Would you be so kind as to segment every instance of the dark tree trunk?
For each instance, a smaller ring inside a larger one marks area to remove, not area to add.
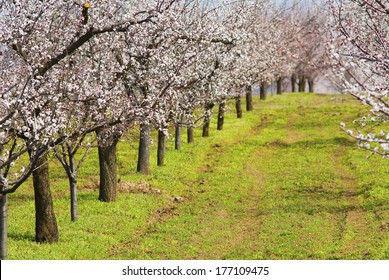
[[[204,117],[203,129],[202,133],[202,137],[208,137],[209,135],[209,134],[210,118],[206,117],[205,119]]]
[[[267,96],[267,84],[266,82],[262,82],[261,84],[260,91],[260,99],[262,100],[266,100]]]
[[[78,213],[77,192],[77,178],[76,169],[74,161],[74,155],[69,145],[68,147],[68,153],[69,164],[65,166],[65,169],[68,177],[70,189],[70,193],[71,221],[76,221],[78,217]]]
[[[292,91],[293,93],[296,92],[296,75],[294,74],[292,74],[291,79]]]
[[[194,132],[193,127],[192,125],[188,125],[187,128],[187,139],[188,143],[193,143],[194,141]]]
[[[166,149],[166,137],[163,131],[159,130],[158,131],[158,142],[157,159],[157,164],[158,166],[162,166],[164,165],[164,161]]]
[[[71,210],[71,221],[76,221],[78,218],[78,212],[77,193],[77,181],[75,177],[71,176],[70,178],[69,176],[70,192]]]
[[[99,196],[99,200],[103,202],[113,202],[116,200],[117,180],[117,160],[116,156],[118,139],[112,139],[110,143],[100,143],[98,149],[100,172]]]
[[[140,136],[138,154],[138,158],[137,171],[144,174],[150,174],[150,125],[148,124],[141,124],[140,127]]]
[[[313,78],[309,77],[308,80],[309,93],[313,93],[314,91],[314,82]]]
[[[47,155],[44,155],[37,165],[39,167],[33,171],[33,182],[35,199],[36,229],[36,236],[35,238],[36,242],[41,242],[53,243],[58,241],[58,229],[55,215],[53,205],[50,187],[49,176],[49,169],[47,159]]]
[[[2,260],[6,260],[7,258],[7,231],[8,225],[7,227],[8,221],[8,215],[7,217],[8,212],[7,199],[7,195],[0,195],[0,204],[1,210],[0,208],[1,214],[0,219],[0,259]]]
[[[236,103],[235,103],[237,118],[242,118],[243,116],[243,111],[241,105],[241,99],[240,95],[235,98],[236,99]]]
[[[181,146],[181,126],[180,124],[176,124],[175,127],[175,148],[176,150],[180,150]]]
[[[283,78],[281,77],[277,79],[277,94],[282,94],[282,86]]]
[[[246,86],[246,110],[248,111],[252,111],[253,109],[253,102],[252,87],[250,86]]]
[[[224,120],[225,103],[225,101],[222,101],[219,105],[218,112],[217,129],[218,130],[223,130]]]
[[[214,105],[213,103],[210,103],[206,105],[205,110],[206,110],[204,120],[203,127],[203,131],[202,136],[204,137],[208,137],[209,135],[209,131],[211,116]]]
[[[299,78],[299,84],[298,82],[299,88],[299,92],[301,93],[305,92],[306,84],[306,80],[304,75],[301,75]]]

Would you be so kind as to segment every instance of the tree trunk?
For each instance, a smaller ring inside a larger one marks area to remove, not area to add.
[[[313,78],[309,77],[308,80],[309,93],[314,93],[314,82]]]
[[[181,126],[180,124],[176,124],[175,127],[175,148],[176,150],[180,150],[181,146],[180,143],[181,145]]]
[[[77,178],[74,161],[74,155],[69,145],[68,148],[68,153],[69,165],[65,167],[66,172],[68,177],[70,189],[70,200],[71,212],[70,210],[71,216],[71,221],[76,221],[78,217],[77,193]]]
[[[299,92],[301,93],[305,92],[306,82],[305,76],[303,75],[302,74],[299,78]]]
[[[193,143],[194,141],[194,131],[192,125],[188,125],[187,128],[187,139],[188,143]]]
[[[204,119],[203,130],[202,136],[204,137],[208,137],[209,135],[209,129],[211,117],[213,106],[214,108],[214,104],[212,103],[210,103],[206,105],[205,110],[206,110]]]
[[[262,100],[266,100],[267,96],[267,84],[266,82],[262,82],[261,84],[260,91],[260,99]]]
[[[223,130],[224,120],[225,103],[225,101],[223,101],[219,104],[218,115],[217,126],[217,130]]]
[[[158,166],[162,166],[164,165],[164,161],[166,149],[166,137],[163,131],[159,130],[158,131],[158,142],[157,159],[157,164]]]
[[[241,100],[240,95],[236,97],[236,102],[235,106],[236,108],[237,118],[242,118],[243,116],[243,111],[241,107]]]
[[[0,217],[0,260],[6,260],[7,258],[7,240],[8,234],[7,236],[8,226],[8,207],[7,198],[8,200],[7,194],[0,194],[0,212],[1,210]],[[0,169],[0,190],[4,191],[7,189],[7,185],[4,181],[3,175],[3,171],[4,170]],[[0,154],[2,154],[3,150],[3,146],[4,145],[0,144]]]
[[[0,208],[1,214],[0,219],[0,259],[2,260],[6,260],[7,258],[7,232],[8,218],[7,213],[8,215],[7,199],[7,195],[0,195],[0,204],[1,210]]]
[[[282,94],[282,84],[283,80],[281,76],[280,78],[277,79],[277,94]]]
[[[296,75],[294,74],[292,74],[291,79],[292,91],[293,93],[296,92]]]
[[[137,171],[144,174],[150,174],[150,162],[149,164],[150,158],[150,125],[148,124],[141,124],[140,127],[140,136],[138,154],[138,158]]]
[[[252,91],[252,87],[250,86],[246,86],[246,110],[248,111],[252,111],[253,109],[253,102]]]
[[[53,243],[58,241],[58,229],[55,215],[53,205],[51,193],[50,189],[49,174],[49,169],[47,159],[47,155],[44,155],[37,164],[38,168],[33,171],[33,181],[35,200],[36,229],[36,234],[35,241],[41,243],[45,242],[49,243]]]
[[[205,117],[204,120],[203,126],[202,137],[208,137],[209,135],[209,134],[210,118],[209,117]]]
[[[71,210],[71,221],[76,221],[78,218],[78,212],[77,193],[77,181],[75,177],[73,176],[69,177],[70,192]]]
[[[117,180],[117,160],[116,155],[117,149],[117,145],[118,139],[113,139],[111,143],[103,143],[98,146],[98,150],[100,170],[99,198],[100,201],[105,202],[113,202],[116,200]]]

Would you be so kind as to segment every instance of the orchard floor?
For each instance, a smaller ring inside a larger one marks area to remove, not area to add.
[[[193,144],[182,143],[180,152],[173,149],[173,141],[169,142],[165,167],[157,167],[153,162],[151,175],[141,175],[134,172],[136,164],[136,137],[129,135],[130,141],[120,142],[118,156],[120,178],[118,200],[114,203],[102,203],[98,201],[97,157],[94,150],[79,172],[79,221],[70,223],[67,181],[58,163],[51,161],[51,173],[55,206],[60,232],[60,243],[51,245],[34,243],[34,210],[30,182],[10,198],[8,251],[10,259],[389,259],[389,161],[377,156],[367,157],[369,152],[357,148],[355,141],[339,129],[339,122],[348,123],[368,110],[349,97],[341,95],[285,94],[281,96],[271,96],[265,101],[255,100],[254,111],[244,113],[243,119],[237,119],[233,111],[227,112],[223,131],[216,131],[214,122],[209,138],[201,138],[199,129]],[[153,155],[157,147],[153,144]]]

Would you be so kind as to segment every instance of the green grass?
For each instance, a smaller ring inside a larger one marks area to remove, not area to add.
[[[17,193],[9,196],[9,259],[389,259],[389,162],[377,156],[366,158],[368,152],[357,148],[356,143],[338,128],[341,121],[351,121],[369,109],[346,96],[334,100],[332,95],[286,94],[281,96],[271,96],[265,101],[255,100],[255,110],[244,114],[243,119],[237,119],[233,111],[227,114],[223,131],[216,131],[216,123],[211,124],[211,137],[202,138],[200,129],[195,131],[195,144],[183,144],[180,151],[174,150],[172,139],[168,143],[166,166],[156,167],[156,142],[152,147],[152,175],[136,174],[136,139],[119,143],[118,155],[119,177],[123,186],[127,183],[144,185],[162,192],[129,193],[124,187],[119,192],[117,202],[107,204],[98,201],[98,164],[96,152],[91,153],[79,172],[79,221],[70,223],[68,184],[60,165],[53,159],[50,169],[55,208],[60,232],[60,242],[52,245],[34,243],[34,209],[31,183],[27,182]]]

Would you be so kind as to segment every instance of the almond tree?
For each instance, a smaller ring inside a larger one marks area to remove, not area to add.
[[[118,133],[119,129],[126,120],[125,111],[126,115],[130,109],[120,110],[117,108],[123,108],[122,104],[127,98],[125,91],[121,84],[115,81],[116,77],[115,69],[112,69],[114,65],[114,56],[109,48],[93,46],[90,42],[87,50],[81,48],[73,58],[78,60],[82,67],[70,70],[65,79],[77,81],[72,87],[64,88],[62,93],[66,98],[68,109],[66,116],[68,124],[65,128],[59,130],[59,135],[62,135],[65,140],[54,147],[54,154],[61,163],[65,170],[69,180],[71,204],[71,221],[77,220],[77,171],[90,149],[96,137],[93,136],[95,132],[99,134],[99,153],[103,153],[104,147],[109,146]],[[100,197],[105,191],[104,176],[100,176],[102,179],[100,183]],[[76,155],[82,150],[83,155],[77,162]],[[111,133],[102,133],[103,130],[112,131]],[[84,81],[88,81],[88,85],[83,85]],[[104,157],[99,163],[104,163]],[[80,133],[74,135],[75,130]],[[78,77],[85,78],[80,81]],[[87,94],[93,91],[93,95]],[[118,64],[117,69],[121,69]]]
[[[366,105],[370,107],[370,113],[354,121],[354,128],[346,128],[346,124],[342,123],[342,128],[350,135],[358,140],[360,146],[370,150],[372,154],[380,154],[385,157],[389,157],[389,131],[387,126],[389,118],[389,55],[388,51],[389,19],[389,6],[387,2],[376,0],[359,0],[339,1],[328,0],[331,16],[328,23],[329,29],[329,41],[327,48],[331,62],[332,69],[337,78],[337,82],[342,88],[344,93],[350,94]]]

